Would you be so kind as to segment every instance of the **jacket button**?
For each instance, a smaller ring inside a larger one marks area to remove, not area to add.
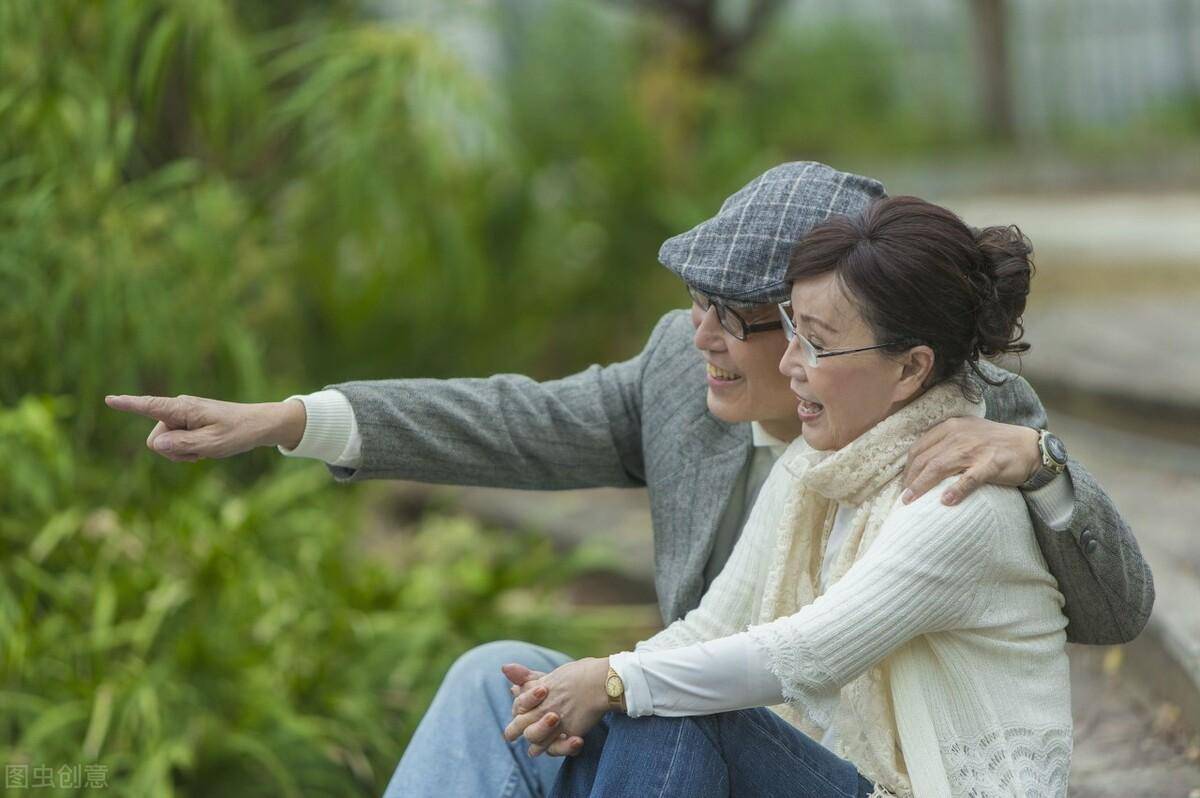
[[[1081,535],[1080,542],[1082,543],[1084,550],[1087,555],[1093,555],[1099,546],[1099,543],[1090,529],[1085,529]]]

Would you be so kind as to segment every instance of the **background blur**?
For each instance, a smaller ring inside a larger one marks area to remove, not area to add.
[[[516,636],[581,655],[618,651],[654,627],[647,522],[638,491],[556,496],[533,502],[496,491],[436,490],[386,483],[337,488],[323,466],[262,450],[233,460],[174,465],[144,447],[152,422],[107,410],[105,393],[208,396],[242,402],[273,401],[346,379],[524,372],[544,379],[636,353],[660,313],[685,304],[683,288],[654,259],[661,240],[697,224],[746,181],[780,160],[814,159],[883,179],[891,190],[944,202],[974,224],[1018,222],[1034,241],[1039,270],[1027,323],[1033,351],[1020,366],[1051,406],[1053,427],[1114,493],[1156,570],[1159,622],[1184,619],[1140,648],[1074,650],[1078,715],[1074,782],[1077,795],[1198,795],[1195,680],[1169,646],[1185,646],[1199,588],[1193,520],[1200,511],[1200,0],[643,0],[380,0],[3,0],[0,16],[0,763],[29,773],[31,794],[75,794],[60,766],[102,766],[108,788],[121,795],[378,795],[449,662],[476,642]]]

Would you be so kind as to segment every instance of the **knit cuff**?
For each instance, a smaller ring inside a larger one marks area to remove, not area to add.
[[[1061,531],[1068,527],[1074,510],[1075,498],[1072,480],[1069,471],[1064,471],[1039,489],[1031,491],[1022,491],[1034,514],[1051,529]]]
[[[317,459],[332,464],[339,460],[350,441],[353,419],[353,409],[345,395],[333,388],[309,394],[289,396],[285,401],[296,399],[304,404],[307,416],[303,437],[297,446],[290,450],[278,445],[277,450],[285,456]]]

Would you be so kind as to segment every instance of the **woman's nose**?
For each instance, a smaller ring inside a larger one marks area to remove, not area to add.
[[[806,381],[807,377],[804,365],[799,353],[798,339],[792,338],[789,342],[781,359],[778,368],[782,375],[800,381]]]

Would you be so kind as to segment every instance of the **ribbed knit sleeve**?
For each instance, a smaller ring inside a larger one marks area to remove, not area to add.
[[[1032,513],[1042,520],[1047,527],[1056,531],[1065,531],[1070,527],[1076,499],[1069,470],[1065,471],[1040,488],[1023,493]]]
[[[357,468],[361,457],[361,438],[352,406],[344,394],[334,389],[326,389],[315,393],[289,396],[284,401],[295,399],[303,403],[306,411],[306,426],[301,440],[293,450],[277,446],[278,451],[285,456],[312,458],[321,460],[332,465]]]
[[[940,504],[941,490],[932,490],[910,505],[895,504],[870,548],[826,592],[795,614],[747,629],[752,639],[765,650],[770,669],[782,682],[785,699],[807,708],[814,723],[827,724],[826,712],[838,690],[916,635],[966,626],[981,613],[978,585],[986,570],[988,545],[995,536],[1014,532],[1003,528],[988,499],[991,488],[983,488],[952,508]]]

